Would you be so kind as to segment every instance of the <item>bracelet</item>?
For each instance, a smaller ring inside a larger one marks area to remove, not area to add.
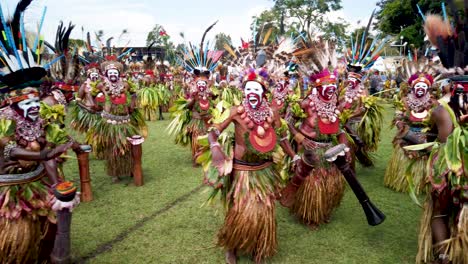
[[[4,153],[4,158],[7,160],[9,160],[11,156],[10,155],[12,150],[17,147],[17,143],[14,141],[10,141],[4,148],[3,155]]]
[[[210,144],[210,148],[216,147],[220,147],[220,144],[217,142]]]
[[[296,154],[293,159],[293,162],[297,162],[295,161],[300,160],[302,159],[301,156],[300,156]]]

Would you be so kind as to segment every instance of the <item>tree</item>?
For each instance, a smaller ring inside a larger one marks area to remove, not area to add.
[[[168,61],[172,62],[175,60],[174,54],[175,56],[175,47],[174,42],[170,41],[170,37],[168,34],[161,25],[157,24],[156,24],[150,32],[148,33],[146,41],[146,45],[148,46],[152,45],[155,47],[163,48],[165,52],[165,59],[170,60]]]
[[[376,23],[376,27],[385,34],[399,35],[404,37],[404,41],[414,45],[416,47],[420,47],[423,45],[425,36],[422,24],[423,24],[423,20],[418,11],[417,4],[418,4],[424,14],[429,13],[441,14],[442,13],[440,0],[380,0],[377,5],[380,8],[377,13],[378,22]]]
[[[154,43],[155,45],[164,46],[168,45],[169,39],[170,37],[161,25],[157,24],[156,24],[150,32],[148,33],[146,41],[146,45],[148,46]]]
[[[86,42],[84,40],[80,39],[69,39],[69,45],[71,46],[82,47],[86,47]]]
[[[224,44],[228,44],[231,43],[231,38],[230,36],[225,34],[226,33],[218,33],[215,37],[215,49],[218,50],[224,50]]]
[[[327,20],[325,14],[331,11],[335,11],[341,9],[341,0],[272,0],[276,3],[274,8],[278,10],[282,16],[283,20],[287,18],[297,20],[296,26],[299,26],[295,29],[299,32],[307,32],[311,38],[312,25],[324,33],[333,23]],[[280,24],[285,22],[280,20]]]

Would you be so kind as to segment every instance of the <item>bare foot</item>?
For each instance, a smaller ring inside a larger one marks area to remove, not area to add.
[[[236,251],[226,251],[225,256],[225,260],[227,264],[236,264],[237,262],[237,256],[235,252]]]

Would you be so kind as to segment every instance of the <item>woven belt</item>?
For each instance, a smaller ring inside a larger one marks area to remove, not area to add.
[[[240,160],[234,159],[233,164],[233,168],[234,170],[249,171],[256,171],[264,169],[272,165],[272,161],[266,161],[258,162],[252,163],[254,162],[248,162]]]
[[[0,186],[6,186],[26,183],[33,182],[41,178],[46,175],[43,164],[39,164],[35,170],[26,173],[16,174],[0,174]]]
[[[118,115],[114,115],[109,113],[105,111],[102,111],[101,115],[102,117],[103,118],[109,121],[113,121],[121,123],[126,123],[130,122],[130,115],[124,115],[122,116]]]

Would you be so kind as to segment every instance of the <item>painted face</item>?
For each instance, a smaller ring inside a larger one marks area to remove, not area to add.
[[[260,103],[263,96],[263,89],[261,84],[257,82],[251,81],[249,81],[245,84],[244,89],[244,94],[247,99],[250,106],[255,110]]]
[[[356,78],[352,77],[348,77],[347,82],[347,87],[350,89],[354,89],[358,86],[359,82]]]
[[[331,100],[334,95],[336,94],[337,86],[333,84],[329,84],[327,85],[322,85],[322,86],[318,88],[318,90],[320,97],[326,101],[327,101]]]
[[[428,89],[428,85],[426,83],[422,82],[417,82],[419,83],[416,83],[413,89],[414,89],[414,92],[417,98],[421,98],[422,97],[426,94]]]
[[[196,84],[198,91],[202,91],[202,92],[206,90],[207,88],[207,81],[205,80],[198,80],[196,83]]]
[[[119,71],[116,69],[109,69],[107,72],[107,78],[112,82],[117,82],[119,79]]]
[[[98,80],[99,78],[99,74],[96,72],[91,72],[89,76],[90,80],[94,82]]]
[[[278,91],[282,91],[287,87],[288,83],[286,79],[280,79],[277,85],[277,89]]]
[[[22,101],[18,102],[18,108],[19,112],[18,113],[26,119],[28,119],[31,121],[35,121],[39,118],[40,102],[39,97],[38,97],[34,95],[30,95],[29,98]]]

